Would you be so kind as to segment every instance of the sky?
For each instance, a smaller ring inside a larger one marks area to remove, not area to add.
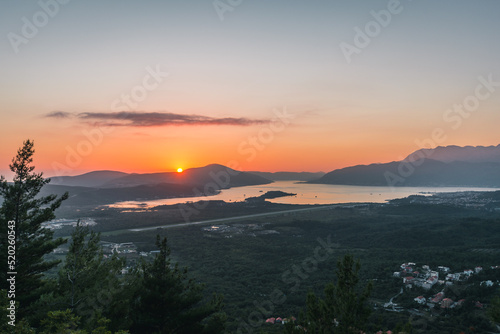
[[[496,0],[471,1],[451,0],[328,1],[278,0],[140,0],[47,0],[31,1],[5,0],[0,3],[0,125],[0,172],[6,176],[10,161],[25,139],[35,141],[35,166],[46,175],[74,175],[94,170],[117,170],[127,172],[157,172],[191,168],[217,163],[249,171],[329,171],[347,166],[400,160],[419,148],[452,145],[498,145],[500,117],[500,19],[500,2]]]

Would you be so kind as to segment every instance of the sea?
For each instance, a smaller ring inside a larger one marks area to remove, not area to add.
[[[402,198],[412,195],[423,195],[427,196],[438,193],[473,191],[493,191],[500,190],[500,188],[458,187],[395,187],[373,186],[332,185],[322,184],[313,184],[296,181],[277,181],[269,184],[238,187],[223,190],[218,194],[210,196],[175,198],[141,201],[133,201],[119,202],[108,206],[110,207],[127,209],[142,208],[150,208],[161,205],[170,205],[195,202],[205,200],[221,200],[227,202],[232,202],[245,201],[246,198],[259,196],[269,191],[282,191],[288,193],[292,193],[297,195],[266,200],[273,203],[294,204],[326,204],[349,203],[383,203],[393,199]],[[199,188],[198,193],[203,193],[203,189]]]

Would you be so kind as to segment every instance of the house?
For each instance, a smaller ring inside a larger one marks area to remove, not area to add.
[[[415,278],[411,283],[415,285],[416,286],[421,287],[425,284],[425,280],[421,278]]]
[[[268,319],[264,322],[274,324],[276,319],[273,317]]]
[[[460,275],[461,277],[462,273],[455,273],[453,274],[449,274],[446,276],[446,280],[455,281],[460,281]]]
[[[413,300],[420,304],[425,304],[426,302],[426,301],[425,297],[421,296],[419,296],[417,297]]]
[[[438,282],[438,279],[435,277],[431,277],[427,279],[425,283],[422,284],[422,287],[428,290]]]
[[[486,280],[488,281],[483,281],[479,284],[482,286],[491,287],[495,284],[490,280]]]
[[[414,277],[410,276],[403,278],[403,283],[406,284],[407,284],[411,283],[414,279]]]
[[[472,275],[474,272],[473,270],[469,269],[466,270],[465,269],[463,273],[468,276]]]
[[[423,269],[427,271],[430,271],[430,267],[427,265],[423,265],[422,268]]]
[[[393,275],[393,277],[400,277],[400,274],[402,273],[398,272],[394,272]]]
[[[450,268],[448,267],[442,266],[438,266],[438,269],[446,273],[450,271]]]
[[[475,268],[475,273],[477,274],[483,270],[483,268],[479,266],[478,266],[476,267]]]
[[[437,303],[441,302],[442,299],[443,301],[444,296],[444,292],[440,292],[434,296],[431,300],[432,303]]]
[[[453,307],[454,301],[452,299],[448,298],[444,298],[441,303],[441,308],[449,308]]]

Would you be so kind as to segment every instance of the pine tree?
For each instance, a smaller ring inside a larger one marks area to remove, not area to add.
[[[170,253],[165,237],[161,242],[158,235],[157,242],[160,252],[151,263],[143,262],[140,267],[134,274],[135,279],[129,288],[132,290],[131,305],[129,316],[131,322],[130,333],[223,333],[225,325],[225,315],[222,311],[222,297],[214,295],[211,301],[203,302],[203,286],[192,279],[187,278],[187,269],[180,269],[177,263],[172,265],[169,257]]]
[[[79,221],[72,234],[71,240],[64,264],[59,272],[56,293],[45,301],[50,305],[55,305],[59,309],[68,309],[81,318],[83,325],[87,328],[93,328],[101,314],[106,312],[111,305],[111,301],[118,290],[120,283],[117,277],[125,262],[114,255],[109,260],[105,260],[100,244],[100,234],[92,231],[87,227],[81,226]]]
[[[362,332],[366,324],[370,311],[366,304],[366,302],[371,292],[372,286],[370,282],[361,292],[358,286],[359,282],[359,274],[360,265],[359,260],[355,262],[352,255],[345,255],[343,259],[338,261],[336,270],[337,282],[327,284],[324,290],[325,298],[321,299],[311,292],[308,295],[306,301],[306,311],[303,317],[302,322],[303,328],[307,329],[307,333],[318,333],[322,334],[335,333],[346,334]],[[294,324],[290,324],[286,329],[288,333],[295,333],[304,332],[304,329],[298,327]]]
[[[43,173],[34,173],[35,166],[32,166],[34,151],[33,141],[27,140],[19,150],[10,165],[10,169],[14,174],[13,182],[9,183],[2,175],[0,179],[0,196],[4,198],[0,211],[0,224],[3,234],[7,232],[8,221],[15,221],[16,249],[16,264],[15,269],[17,273],[16,288],[16,300],[20,305],[17,316],[21,318],[30,312],[30,308],[39,298],[43,291],[44,286],[43,273],[57,265],[60,261],[47,261],[43,257],[65,242],[62,238],[53,239],[53,231],[43,228],[41,224],[55,218],[54,212],[68,196],[67,193],[60,197],[54,195],[44,196],[39,196],[42,187],[51,181],[48,179],[43,179]],[[0,289],[6,289],[6,269],[4,265],[8,262],[2,260],[2,269],[0,273]],[[1,237],[0,252],[3,257],[7,252],[6,238]]]

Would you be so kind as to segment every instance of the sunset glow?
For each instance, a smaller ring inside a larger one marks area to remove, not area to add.
[[[388,23],[380,24],[373,15],[387,10],[387,1],[325,2],[313,6],[305,1],[246,2],[221,16],[210,3],[168,2],[132,3],[126,6],[117,1],[72,2],[60,7],[56,16],[34,36],[21,43],[7,39],[0,47],[3,55],[2,88],[2,126],[0,152],[0,172],[8,174],[8,165],[17,148],[28,138],[35,140],[37,167],[49,176],[64,174],[73,175],[94,170],[115,170],[127,172],[158,172],[178,169],[180,165],[198,167],[214,163],[237,165],[241,170],[282,171],[327,171],[353,165],[395,161],[422,147],[453,145],[498,145],[500,90],[500,43],[496,43],[500,22],[495,15],[500,11],[500,1],[487,1],[479,5],[471,1],[458,6],[454,2],[400,1]],[[13,2],[1,5],[0,32],[5,36],[22,35],[24,18],[30,19],[41,9],[36,2]],[[438,141],[432,138],[435,129],[442,131]],[[365,33],[365,27],[376,27],[375,32]]]
[[[178,173],[182,173],[183,171],[183,169],[182,168],[178,168],[177,171]]]

